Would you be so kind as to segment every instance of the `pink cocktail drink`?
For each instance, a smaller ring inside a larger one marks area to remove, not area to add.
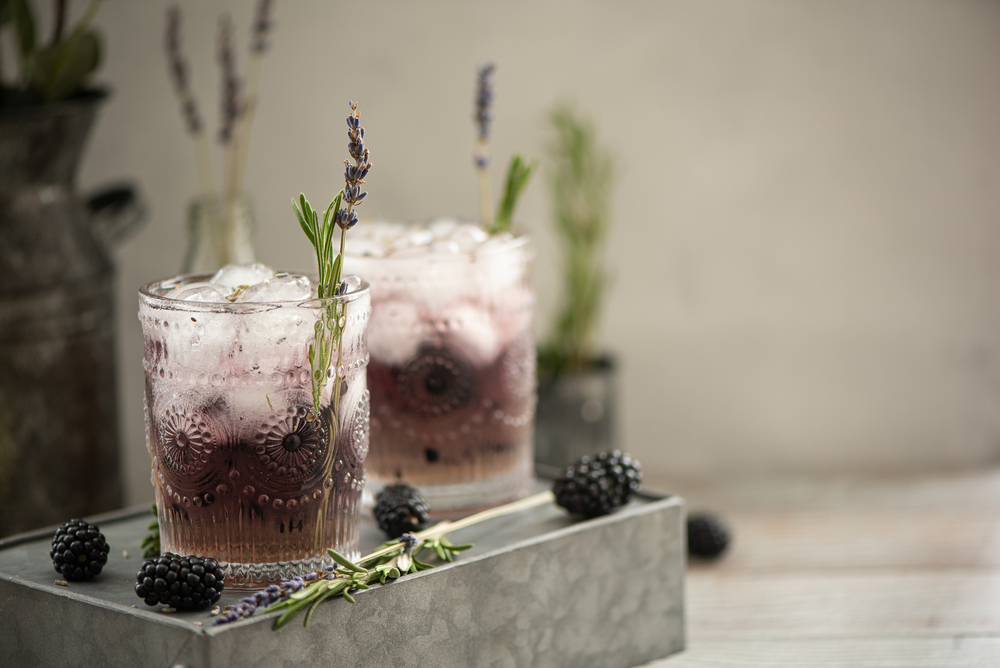
[[[331,547],[351,558],[358,557],[359,512],[368,443],[369,395],[366,385],[367,352],[364,333],[371,310],[367,284],[350,276],[347,295],[318,301],[305,277],[277,274],[257,265],[233,270],[219,282],[207,283],[209,276],[185,277],[149,284],[140,291],[140,318],[143,324],[147,447],[150,452],[163,551],[212,557],[225,565],[228,585],[253,586],[316,570],[331,562],[325,550]],[[339,359],[334,354],[318,407],[314,403],[309,351],[322,312],[334,307],[345,322]]]

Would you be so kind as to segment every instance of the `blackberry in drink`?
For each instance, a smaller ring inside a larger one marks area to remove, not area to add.
[[[368,382],[371,393],[371,450],[368,460],[371,481],[380,486],[403,480],[418,487],[434,511],[454,513],[510,500],[526,494],[532,481],[535,392],[535,352],[531,329],[533,298],[530,286],[531,247],[526,238],[503,234],[490,236],[477,226],[449,220],[418,226],[370,223],[353,236],[345,267],[372,285],[372,316],[368,332],[370,360]]]
[[[368,445],[369,395],[366,386],[365,330],[370,312],[368,285],[349,276],[347,294],[319,301],[307,277],[277,273],[261,265],[225,267],[217,275],[182,277],[146,285],[140,292],[140,317],[144,334],[146,438],[151,460],[163,551],[211,557],[223,564],[229,586],[255,586],[315,570],[331,562],[325,550],[332,547],[348,557],[359,556],[359,511]],[[334,355],[318,407],[314,401],[309,349],[322,311],[334,307],[345,323],[340,360]]]

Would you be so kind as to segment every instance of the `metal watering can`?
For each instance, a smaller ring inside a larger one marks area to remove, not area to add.
[[[90,91],[65,102],[0,111],[0,537],[10,534],[116,508],[122,504],[116,395],[113,247],[140,224],[145,214],[132,187],[113,188],[84,200],[76,194],[77,167],[104,91]]]

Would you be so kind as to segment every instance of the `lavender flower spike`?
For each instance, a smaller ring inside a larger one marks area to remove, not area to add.
[[[296,576],[279,584],[273,584],[258,592],[240,599],[238,603],[227,606],[218,616],[212,625],[219,625],[235,621],[252,616],[258,607],[264,607],[269,606],[281,600],[286,600],[294,593],[304,588],[307,582],[311,582],[319,578],[318,573],[309,573],[302,576]]]
[[[478,80],[474,119],[477,125],[479,139],[485,141],[489,139],[492,116],[492,103],[494,98],[493,85],[493,76],[495,69],[495,63],[490,62],[483,65],[478,69]]]
[[[367,192],[361,192],[361,185],[365,183],[364,179],[373,165],[369,159],[369,152],[364,143],[365,130],[360,125],[360,114],[357,110],[358,104],[350,100],[350,105],[352,112],[347,118],[349,142],[348,146],[349,154],[355,161],[353,166],[349,160],[345,160],[345,186],[342,200],[348,205],[346,209],[338,209],[336,216],[337,224],[344,230],[350,229],[357,224],[358,218],[354,208],[366,198]]]
[[[196,104],[189,86],[188,65],[181,52],[181,24],[182,20],[181,11],[178,6],[171,6],[167,12],[167,27],[165,41],[169,70],[177,95],[181,100],[183,116],[189,132],[194,135],[201,130],[202,123]]]
[[[272,0],[259,0],[253,27],[252,47],[251,48],[254,53],[261,54],[265,52],[269,46],[268,39],[268,34],[273,26],[273,22],[270,17],[271,11]]]
[[[233,43],[233,26],[229,15],[224,15],[219,22],[217,41],[217,55],[222,75],[222,120],[219,132],[219,139],[224,144],[228,144],[232,138],[236,123],[243,111],[243,104],[241,98],[241,82],[236,73],[236,64]]]

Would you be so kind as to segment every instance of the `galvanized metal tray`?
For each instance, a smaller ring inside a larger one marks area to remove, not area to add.
[[[476,545],[453,562],[356,594],[357,603],[329,600],[317,608],[307,629],[298,620],[276,632],[271,629],[277,613],[260,614],[240,622],[215,627],[209,612],[165,613],[146,606],[133,592],[135,574],[142,561],[140,543],[151,517],[146,507],[97,517],[112,549],[107,566],[97,580],[60,586],[48,555],[53,530],[0,539],[0,643],[4,666],[95,665],[104,667],[239,668],[295,666],[353,667],[426,666],[435,668],[528,666],[628,668],[680,651],[684,646],[684,601],[685,539],[681,498],[643,494],[612,515],[587,521],[574,520],[552,504],[457,531],[454,540]],[[384,537],[368,516],[362,522],[362,552],[378,545]],[[233,603],[245,593],[228,589],[220,603]]]

